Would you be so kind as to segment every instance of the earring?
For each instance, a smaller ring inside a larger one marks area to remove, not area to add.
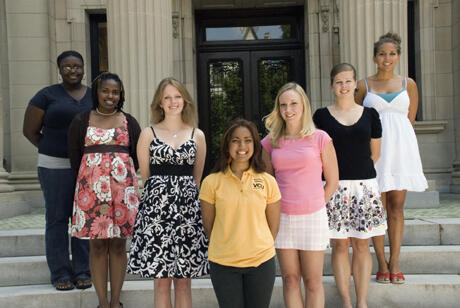
[[[232,160],[232,158],[230,155],[227,160],[227,164],[230,164]]]

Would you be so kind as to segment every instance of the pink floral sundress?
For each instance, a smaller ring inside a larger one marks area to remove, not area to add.
[[[133,162],[128,152],[129,138],[127,127],[127,120],[125,119],[121,127],[106,129],[89,126],[85,138],[85,153],[82,158],[78,174],[74,199],[72,224],[71,231],[73,237],[84,239],[128,238],[133,234],[133,228],[139,204],[139,194],[138,183]]]

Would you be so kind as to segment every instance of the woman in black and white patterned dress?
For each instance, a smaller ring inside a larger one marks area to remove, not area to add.
[[[144,129],[139,138],[137,151],[141,176],[144,185],[144,189],[134,229],[128,265],[128,272],[154,278],[154,307],[171,307],[171,285],[174,281],[175,307],[191,307],[191,279],[208,274],[207,248],[208,244],[203,228],[198,195],[198,187],[201,179],[206,153],[206,144],[203,132],[196,127],[196,108],[185,86],[173,78],[165,78],[160,83],[156,91],[151,107],[153,125]]]

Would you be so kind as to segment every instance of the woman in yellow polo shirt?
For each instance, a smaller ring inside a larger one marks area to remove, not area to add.
[[[275,179],[265,171],[265,165],[262,159],[262,148],[256,126],[252,122],[242,119],[238,119],[232,122],[222,137],[221,154],[212,173],[205,178],[201,186],[200,196],[204,229],[210,240],[208,255],[210,263],[212,284],[221,308],[257,307],[262,308],[269,306],[275,278],[275,256],[274,239],[277,235],[279,224],[281,195]]]

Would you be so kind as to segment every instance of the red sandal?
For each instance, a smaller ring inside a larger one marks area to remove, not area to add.
[[[391,283],[396,284],[404,284],[405,282],[405,278],[402,272],[397,272],[399,273],[391,273],[390,275],[390,279]]]
[[[377,272],[376,275],[376,281],[379,283],[386,284],[390,283],[390,273],[388,272],[383,273],[379,272]]]

